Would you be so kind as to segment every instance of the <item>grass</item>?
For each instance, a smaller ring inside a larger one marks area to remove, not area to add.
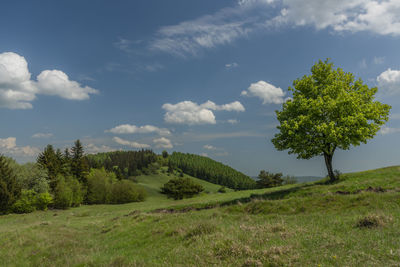
[[[221,194],[215,193],[210,184],[209,193],[198,197],[176,201],[168,199],[154,191],[149,191],[149,198],[146,202],[121,205],[107,205],[85,206],[64,211],[55,210],[21,215],[8,215],[0,217],[0,261],[3,266],[231,266],[356,266],[399,266],[400,259],[400,167],[392,167],[369,171],[342,175],[342,180],[332,185],[320,182],[292,185],[269,189],[232,192]],[[149,190],[155,189],[168,177],[140,177],[139,182]]]

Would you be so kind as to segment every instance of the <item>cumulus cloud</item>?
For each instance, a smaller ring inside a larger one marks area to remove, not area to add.
[[[82,87],[79,83],[75,81],[71,81],[67,75],[63,72],[59,70],[45,70],[40,73],[37,78],[38,82],[37,83],[39,89],[39,93],[42,94],[59,96],[60,97],[71,100],[82,100],[89,99],[91,94],[97,94],[98,91],[88,86]]]
[[[24,57],[12,52],[5,52],[0,54],[0,108],[19,109],[28,109],[32,108],[32,101],[35,100],[38,94],[56,95],[66,99],[79,100],[88,99],[90,94],[98,93],[98,91],[88,86],[82,87],[79,83],[70,80],[64,72],[57,70],[45,70],[40,73],[37,78],[37,82],[31,79],[31,74],[28,68],[28,64]]]
[[[53,136],[53,134],[51,133],[37,133],[33,135],[32,138],[49,138]]]
[[[217,150],[217,148],[211,145],[204,145],[203,148],[207,150]]]
[[[393,94],[400,93],[400,70],[393,70],[389,68],[378,76],[377,79],[378,84],[379,88],[383,91],[380,91],[387,94]]]
[[[131,147],[140,149],[145,148],[150,148],[150,145],[146,144],[142,144],[137,142],[125,140],[118,137],[113,137],[113,141],[121,145],[129,146]]]
[[[271,103],[276,104],[280,104],[284,102],[284,98],[285,94],[280,87],[275,87],[275,86],[264,81],[259,81],[256,83],[252,83],[247,90],[242,91],[241,95],[244,96],[252,96],[257,97],[263,100],[263,104],[269,104]]]
[[[150,125],[146,125],[138,127],[139,126],[127,124],[123,124],[115,127],[109,130],[106,130],[106,132],[110,132],[116,134],[122,134],[149,133],[156,133],[160,135],[168,135],[172,133],[167,129],[165,128],[159,128],[155,126]]]
[[[173,148],[173,146],[170,140],[164,137],[160,137],[162,138],[153,139],[153,141],[158,149],[159,148],[169,149]]]
[[[166,112],[164,116],[164,120],[169,123],[194,125],[197,124],[216,124],[216,120],[213,111],[232,111],[241,112],[246,111],[244,107],[239,101],[235,101],[231,103],[222,105],[218,105],[211,101],[208,101],[200,105],[194,102],[190,101],[183,101],[176,104],[165,103],[162,107]]]
[[[90,154],[94,154],[106,152],[111,152],[117,150],[105,145],[101,145],[99,146],[92,143],[88,143],[90,144],[85,145],[85,153]]]
[[[40,154],[40,149],[36,148],[37,147],[25,146],[21,147],[16,145],[16,138],[14,137],[7,137],[9,138],[0,139],[0,153],[7,155],[18,156],[27,157],[31,157],[36,156],[39,152]]]

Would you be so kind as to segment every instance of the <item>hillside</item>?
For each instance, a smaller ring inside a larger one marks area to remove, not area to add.
[[[168,159],[169,168],[177,168],[181,170],[185,173],[197,178],[205,180],[215,184],[223,185],[227,187],[240,190],[247,189],[252,189],[256,187],[256,182],[248,176],[228,166],[214,160],[208,157],[187,153],[173,152]]]
[[[341,180],[334,184],[326,184],[322,181],[267,189],[240,191],[223,194],[205,194],[195,198],[178,201],[167,199],[154,194],[145,202],[116,205],[83,206],[64,211],[56,210],[20,215],[14,214],[0,217],[0,262],[7,266],[36,265],[45,266],[63,265],[128,266],[269,266],[293,265],[300,266],[397,266],[400,260],[400,167],[389,167],[376,170],[342,175]],[[156,176],[153,180],[141,176],[138,181],[149,189],[157,187],[166,177]]]

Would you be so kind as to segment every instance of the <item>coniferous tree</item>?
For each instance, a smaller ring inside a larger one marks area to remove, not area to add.
[[[82,145],[79,139],[75,141],[74,146],[71,150],[72,154],[71,161],[71,174],[81,182],[85,184],[87,183],[86,177],[88,173],[88,165],[84,156],[84,150]]]
[[[57,183],[57,178],[56,180],[57,175],[61,174],[63,173],[62,162],[62,156],[61,151],[57,150],[57,153],[54,149],[52,145],[47,145],[43,152],[38,155],[37,162],[41,168],[46,169],[48,173],[49,185],[53,192],[56,187]]]
[[[0,154],[0,213],[4,213],[8,212],[11,207],[15,202],[18,198],[21,192],[21,189],[17,182],[16,178],[11,168],[9,167],[5,157]]]

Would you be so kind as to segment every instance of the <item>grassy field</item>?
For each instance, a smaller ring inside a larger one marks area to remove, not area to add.
[[[0,216],[0,265],[5,266],[280,266],[400,266],[400,166],[343,175],[340,182],[325,185],[324,181],[286,186],[270,189],[230,192],[223,194],[215,193],[220,186],[203,184],[210,193],[190,199],[174,201],[158,193],[157,188],[170,178],[165,175],[139,177],[138,182],[150,192],[146,202],[121,205],[107,205],[85,206],[64,211],[54,210],[21,215]]]

